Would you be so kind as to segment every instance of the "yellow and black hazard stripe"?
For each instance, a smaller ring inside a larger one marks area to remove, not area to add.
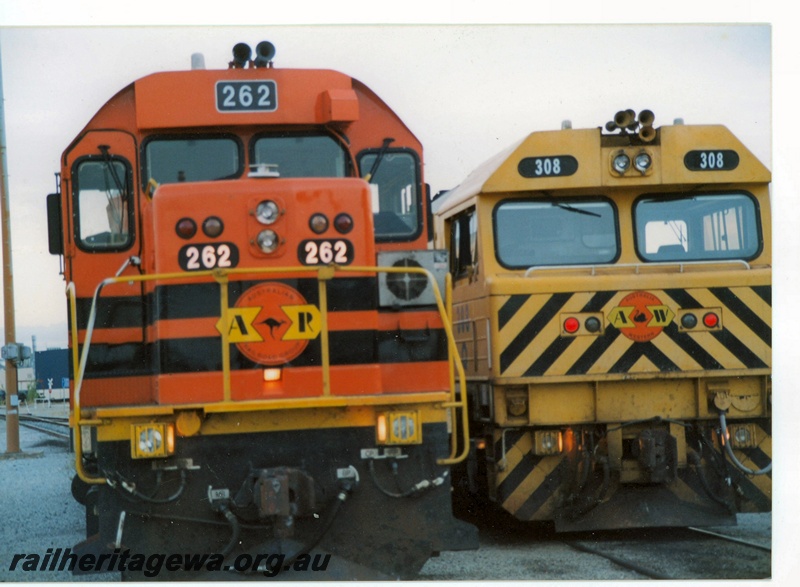
[[[674,318],[659,328],[659,335],[642,342],[628,339],[608,318],[623,298],[632,292],[604,291],[591,293],[519,294],[508,296],[502,301],[497,314],[500,354],[500,371],[503,376],[524,376],[621,374],[640,371],[649,372],[713,371],[731,369],[765,369],[771,366],[771,286],[723,287],[657,290],[651,293],[675,314],[682,309],[721,308],[724,316],[722,328],[711,331],[689,332],[681,329]],[[596,336],[571,337],[562,335],[560,317],[564,312],[585,313],[601,313],[607,318],[604,330]]]
[[[555,456],[536,456],[533,451],[533,432],[516,429],[508,429],[504,431],[495,430],[494,452],[497,471],[495,482],[495,501],[518,519],[525,521],[548,519],[555,510],[555,503],[547,503],[553,499],[555,494],[571,477],[569,462],[563,455]]]

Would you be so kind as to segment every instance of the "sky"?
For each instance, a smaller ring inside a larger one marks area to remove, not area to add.
[[[520,2],[465,0],[405,0],[400,3],[356,2],[292,3],[292,8],[275,10],[275,2],[236,2],[215,10],[189,8],[197,3],[139,0],[127,15],[109,1],[0,0],[0,57],[2,65],[8,186],[11,205],[17,340],[29,344],[35,334],[38,348],[67,346],[66,305],[57,257],[47,254],[45,195],[54,191],[60,154],[102,104],[134,79],[156,71],[190,68],[191,53],[203,52],[207,69],[226,68],[234,43],[270,40],[276,47],[275,67],[330,68],[349,74],[373,89],[406,123],[425,146],[427,180],[434,192],[455,187],[474,167],[535,130],[554,130],[567,118],[575,128],[600,127],[619,109],[653,110],[657,127],[679,117],[689,124],[725,124],[773,171],[774,289],[775,389],[792,389],[800,329],[792,285],[798,282],[800,231],[792,228],[800,218],[798,169],[796,96],[800,76],[794,16],[783,2],[739,0],[630,3],[580,2]],[[786,393],[784,409],[798,408]]]

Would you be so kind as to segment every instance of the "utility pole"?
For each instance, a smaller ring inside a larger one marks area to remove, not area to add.
[[[4,98],[2,78],[2,59],[0,55],[0,212],[2,218],[3,291],[5,339],[6,346],[16,344],[15,312],[11,250],[11,233],[10,210],[8,194],[4,106]],[[19,416],[17,370],[16,361],[6,359],[6,434],[7,440],[6,453],[20,453],[19,434]]]

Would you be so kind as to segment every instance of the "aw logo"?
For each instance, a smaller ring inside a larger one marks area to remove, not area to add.
[[[611,325],[617,328],[625,337],[636,342],[646,342],[656,337],[665,327],[671,323],[675,315],[673,311],[652,293],[644,291],[638,291],[627,295],[609,312],[608,319]]]
[[[257,285],[247,290],[228,311],[228,321],[226,325],[221,317],[216,326],[220,333],[227,332],[230,342],[236,344],[238,349],[247,357],[257,363],[268,365],[278,365],[291,361],[304,351],[310,340],[317,338],[321,330],[321,314],[317,307],[307,303],[300,293],[285,284],[274,282]]]

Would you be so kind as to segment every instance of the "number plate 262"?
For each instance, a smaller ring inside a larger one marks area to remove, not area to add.
[[[313,240],[304,240],[299,244],[298,251],[298,258],[301,263],[305,265],[327,265],[333,263],[341,265],[347,265],[353,262],[354,256],[354,248],[351,242],[345,239],[328,240],[326,239],[317,239]]]
[[[277,87],[275,82],[271,80],[259,80],[255,81],[233,81],[217,82],[215,89],[216,93],[216,104],[218,112],[269,112],[277,110]]]
[[[179,252],[178,259],[179,266],[185,271],[195,271],[208,270],[218,268],[229,268],[236,267],[239,262],[239,251],[235,244],[226,242],[221,243],[188,245],[181,248]]]

